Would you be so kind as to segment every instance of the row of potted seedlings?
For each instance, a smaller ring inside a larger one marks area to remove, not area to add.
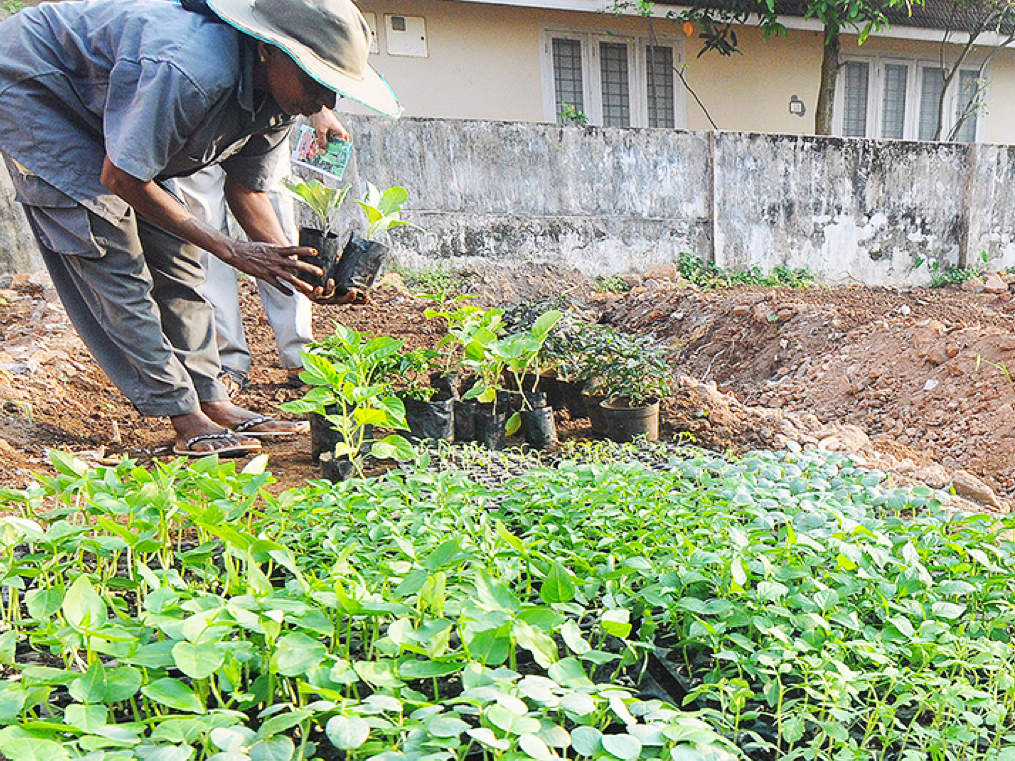
[[[623,442],[640,435],[657,440],[659,397],[666,393],[666,365],[661,352],[649,339],[630,336],[552,308],[533,312],[527,320],[514,309],[506,321],[504,309],[485,309],[467,304],[451,309],[427,309],[426,317],[445,321],[448,330],[434,349],[406,350],[403,341],[390,337],[371,337],[339,324],[331,335],[309,347],[301,377],[311,388],[302,399],[281,405],[286,412],[311,416],[312,456],[320,462],[325,475],[335,481],[363,473],[363,455],[381,459],[413,459],[416,443],[428,441],[475,441],[491,449],[503,449],[507,437],[521,432],[529,446],[543,450],[557,445],[554,409],[568,409],[572,417],[589,417],[595,432]],[[377,428],[395,432],[375,438]]]

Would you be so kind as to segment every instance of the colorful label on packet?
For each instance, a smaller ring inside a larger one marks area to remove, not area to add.
[[[352,143],[333,137],[329,137],[327,147],[323,149],[319,145],[314,128],[308,125],[301,125],[299,138],[296,147],[291,156],[291,163],[311,169],[330,177],[341,180],[348,164],[352,148]]]

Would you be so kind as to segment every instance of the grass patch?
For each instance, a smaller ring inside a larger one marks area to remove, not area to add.
[[[395,266],[395,270],[402,278],[408,288],[415,296],[432,300],[438,303],[444,303],[455,296],[460,294],[468,283],[467,277],[459,272],[434,265],[421,268],[402,266]]]
[[[593,285],[593,291],[603,293],[609,292],[612,293],[621,293],[629,291],[631,288],[630,284],[622,277],[618,275],[610,276],[600,275],[595,278]]]
[[[703,288],[714,289],[742,285],[754,285],[774,287],[806,288],[815,286],[815,277],[807,267],[793,269],[783,266],[778,266],[766,273],[757,266],[745,271],[731,271],[720,268],[711,263],[687,253],[682,253],[677,264],[680,275],[686,280]]]

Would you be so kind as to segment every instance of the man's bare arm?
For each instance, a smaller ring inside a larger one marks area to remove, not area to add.
[[[314,266],[297,260],[298,255],[311,256],[314,249],[297,247],[289,245],[269,201],[265,198],[270,214],[269,221],[260,223],[265,231],[271,230],[272,224],[278,228],[277,243],[257,241],[252,235],[253,242],[240,241],[229,237],[214,227],[198,219],[173,197],[153,181],[142,181],[119,169],[106,156],[100,178],[101,184],[133,207],[136,212],[160,227],[208,251],[225,262],[246,273],[287,290],[285,283],[313,298],[320,298],[322,289],[313,287],[299,278],[300,273],[320,275],[322,270]]]

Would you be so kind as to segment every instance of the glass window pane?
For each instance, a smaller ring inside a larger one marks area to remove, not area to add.
[[[938,125],[938,110],[940,98],[943,88],[943,74],[941,68],[931,67],[922,68],[920,93],[918,137],[922,140],[934,140]]]
[[[603,123],[608,126],[630,126],[630,109],[628,63],[628,46],[624,43],[616,43],[600,42],[600,62],[603,109]]]
[[[560,38],[552,38],[553,71],[557,120],[559,124],[563,121],[561,113],[565,105],[572,107],[577,111],[584,113],[581,44],[579,40]]]
[[[902,139],[904,135],[906,103],[906,90],[908,75],[908,66],[899,64],[885,64],[884,71],[884,86],[882,110],[882,137],[892,139]]]
[[[673,48],[664,46],[648,46],[646,71],[647,79],[648,127],[656,127],[671,128],[675,126],[674,107],[674,83]]]
[[[968,70],[961,70],[959,80],[959,96],[957,100],[956,121],[965,117],[955,136],[955,141],[970,143],[974,141],[976,136],[976,127],[979,83],[976,71]]]
[[[862,137],[866,136],[868,101],[869,64],[865,62],[854,62],[845,64],[845,78],[843,132],[844,136]]]

